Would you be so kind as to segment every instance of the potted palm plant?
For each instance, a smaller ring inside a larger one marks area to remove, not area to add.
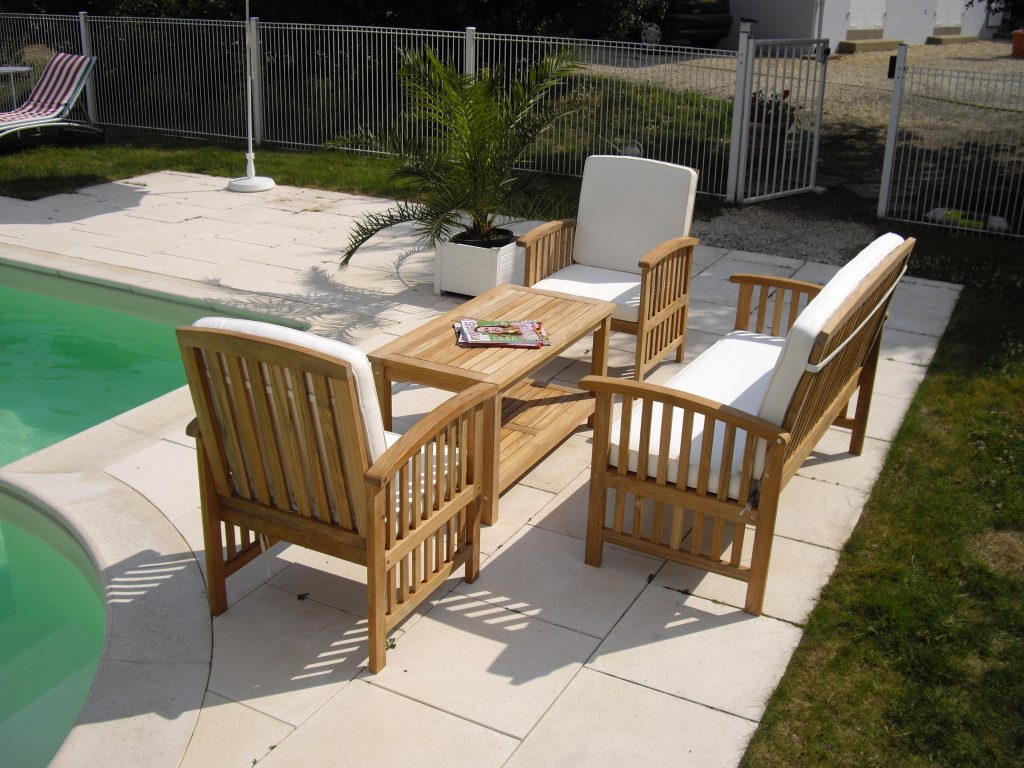
[[[400,201],[385,211],[368,214],[356,223],[340,262],[345,267],[361,245],[383,229],[409,221],[427,247],[436,247],[434,290],[476,295],[501,282],[510,282],[522,275],[522,254],[513,241],[515,236],[501,225],[541,217],[551,197],[536,192],[536,175],[521,172],[537,139],[555,120],[573,110],[572,101],[557,94],[560,83],[577,68],[569,53],[558,53],[531,65],[521,77],[506,81],[500,72],[486,70],[476,76],[461,75],[453,65],[444,65],[430,48],[405,53],[398,75],[410,102],[404,123],[415,129],[394,131],[381,140],[382,148],[398,160],[393,179],[406,182],[415,194],[412,200]]]

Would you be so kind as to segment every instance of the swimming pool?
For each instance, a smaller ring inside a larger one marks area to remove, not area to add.
[[[186,304],[0,264],[0,467],[181,386],[185,380],[173,328],[214,312],[209,307]],[[72,727],[90,690],[104,642],[105,608],[93,562],[60,523],[0,488],[0,765],[27,768],[47,766]]]
[[[71,728],[91,688],[104,640],[105,612],[98,576],[88,556],[66,531],[26,503],[0,492],[0,752],[3,765],[31,768],[47,766]]]
[[[182,385],[185,381],[172,325],[81,302],[58,297],[43,291],[10,287],[0,273],[0,467]],[[202,312],[193,307],[191,314],[198,317]]]

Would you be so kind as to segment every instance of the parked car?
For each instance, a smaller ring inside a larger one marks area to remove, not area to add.
[[[694,47],[716,47],[730,31],[733,21],[728,0],[671,0],[663,17],[646,22],[641,29],[640,38],[642,42],[650,44],[664,44],[685,41]]]

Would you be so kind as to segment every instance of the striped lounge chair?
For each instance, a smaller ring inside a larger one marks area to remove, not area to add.
[[[56,53],[46,66],[38,82],[25,102],[15,110],[0,113],[0,138],[26,129],[57,126],[64,126],[88,130],[98,130],[70,118],[70,112],[84,87],[96,61],[95,57],[61,53]]]

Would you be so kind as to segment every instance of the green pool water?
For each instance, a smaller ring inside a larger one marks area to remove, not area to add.
[[[0,285],[0,467],[176,388],[185,382],[172,325],[134,316],[126,313],[56,297],[47,294]]]
[[[174,334],[174,325],[188,323],[203,314],[203,309],[135,296],[122,291],[0,266],[0,467],[183,385],[185,380]],[[0,767],[41,768],[49,763],[74,723],[90,690],[103,645],[105,617],[98,576],[89,558],[70,535],[48,517],[0,489]]]
[[[90,560],[73,539],[57,525],[21,501],[0,493],[0,764],[14,768],[41,768],[49,763],[73,725],[90,690],[103,645],[105,617],[98,578]]]

